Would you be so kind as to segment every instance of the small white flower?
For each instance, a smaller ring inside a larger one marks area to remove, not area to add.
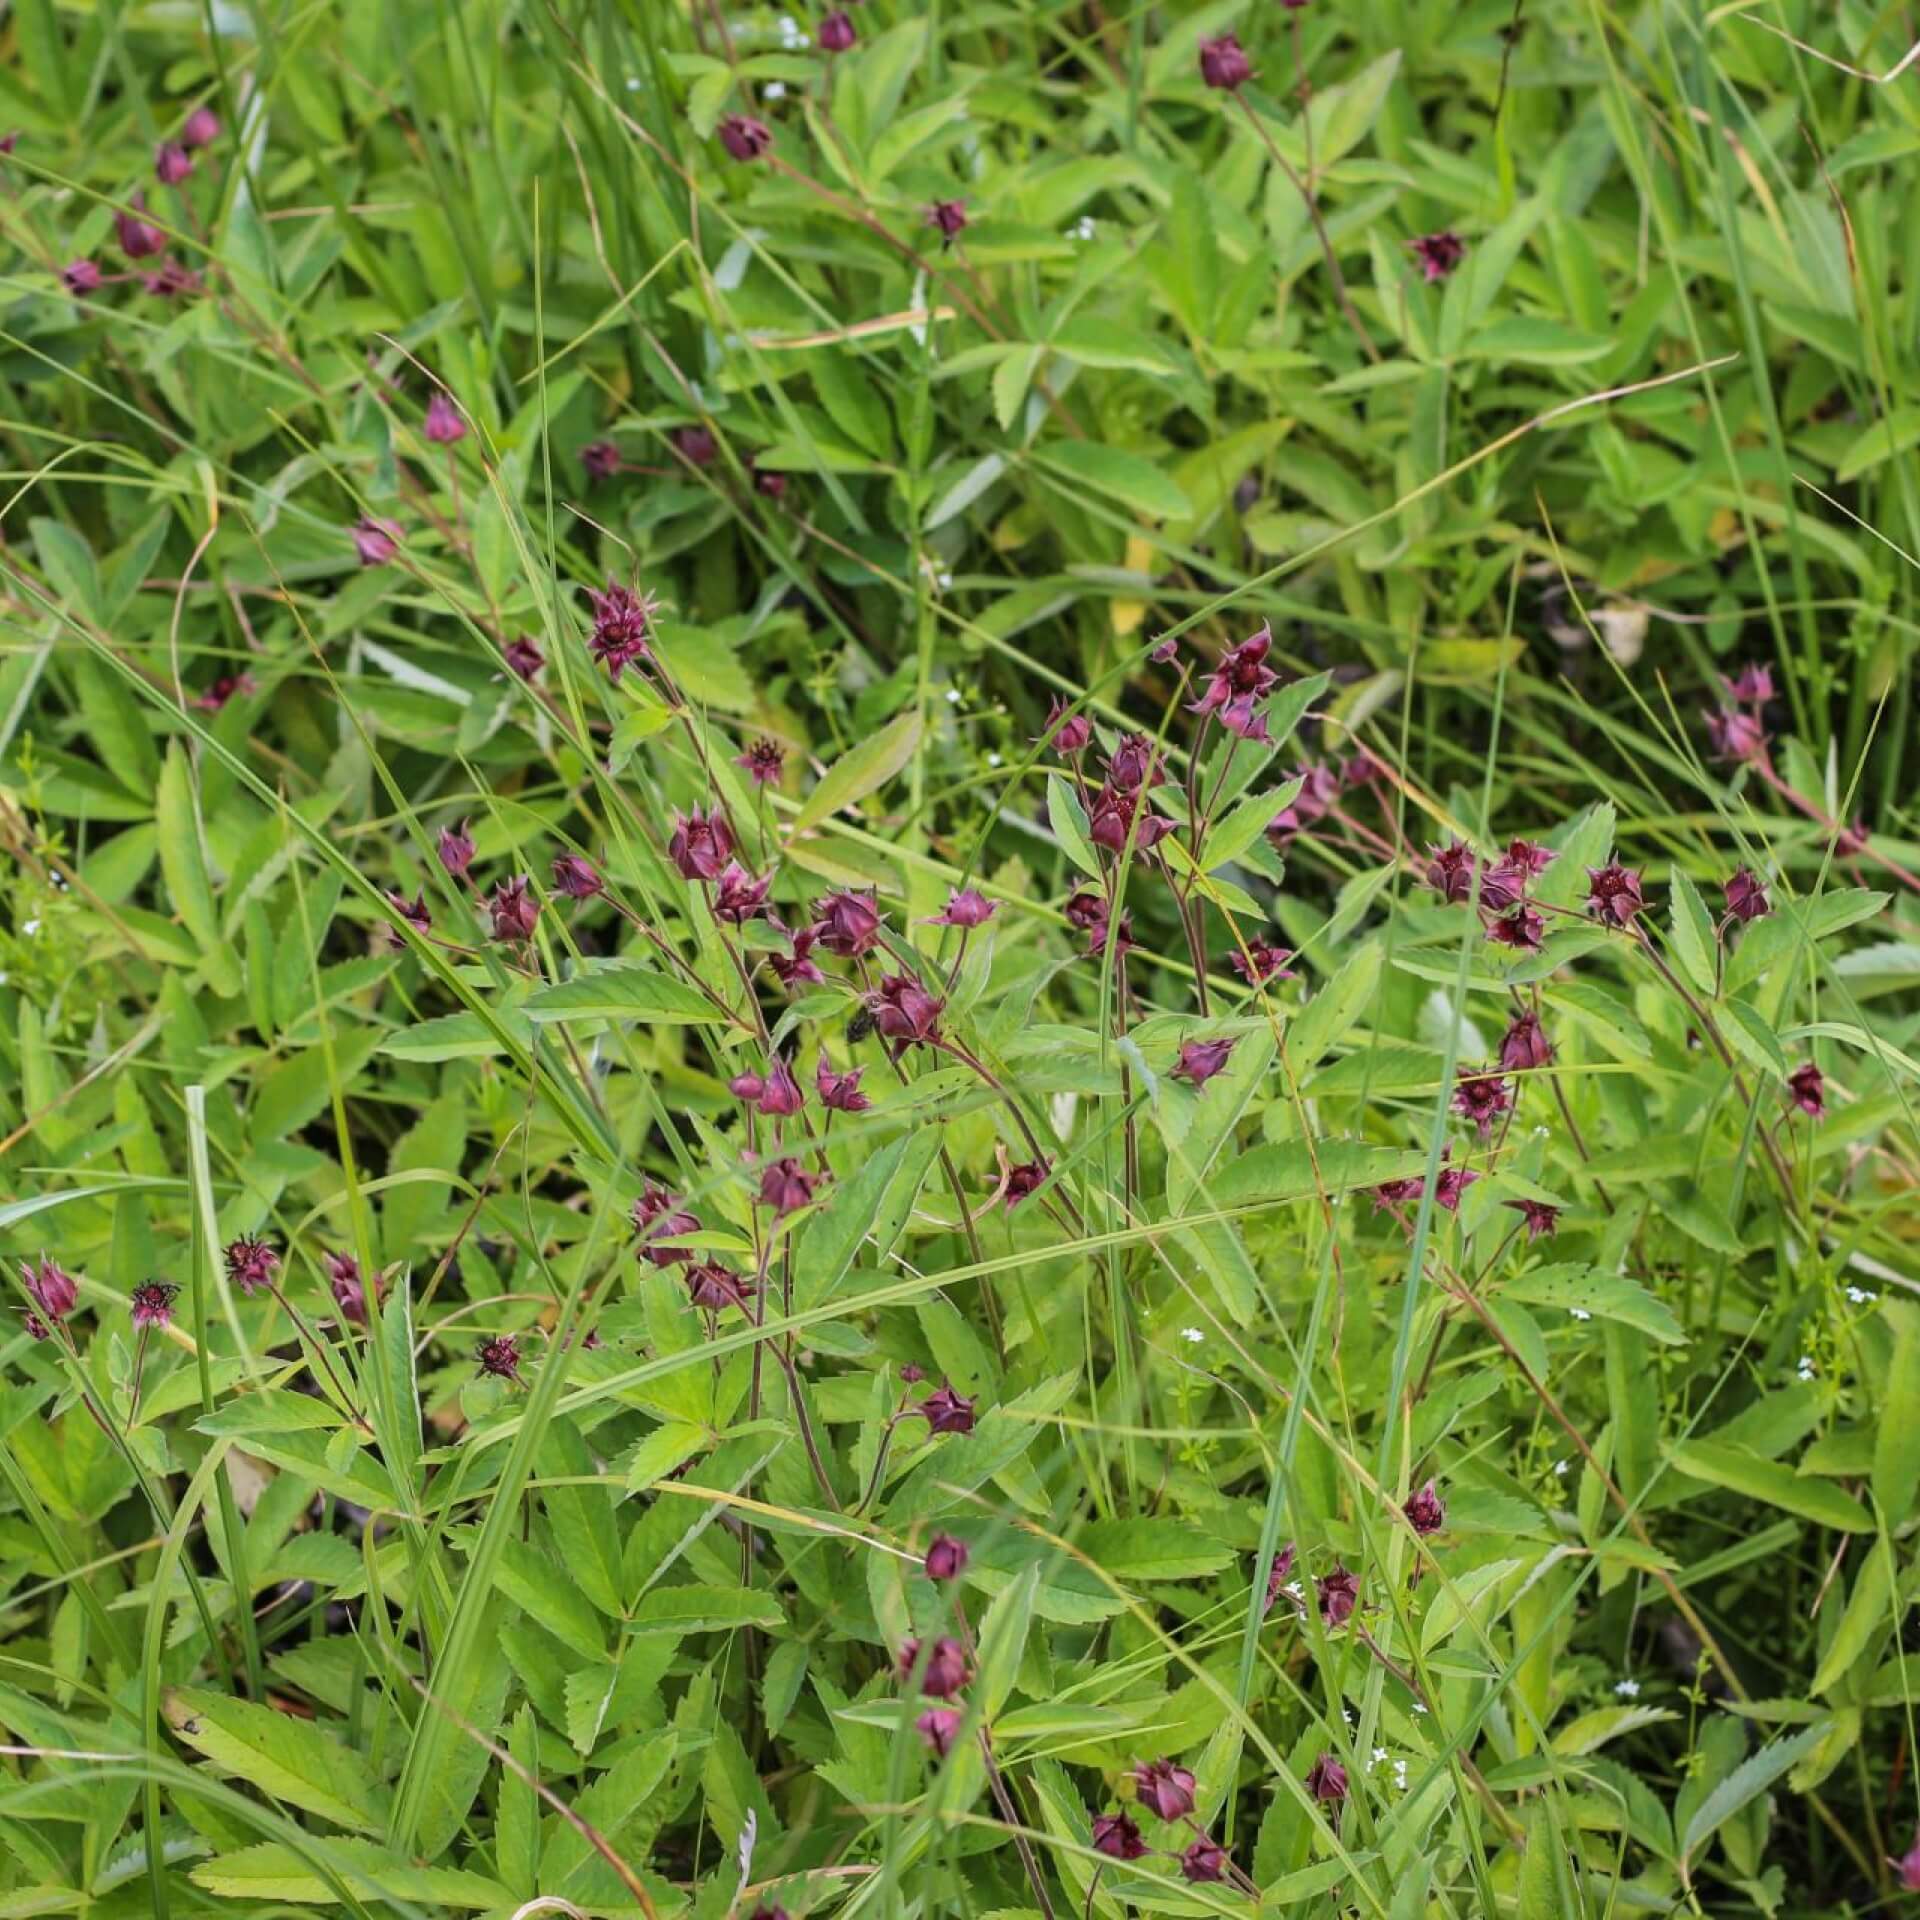
[[[1203,1343],[1205,1337],[1203,1331],[1197,1327],[1185,1327],[1180,1330],[1180,1337],[1189,1343],[1197,1345]]]
[[[1387,1761],[1389,1757],[1388,1750],[1383,1747],[1375,1747],[1372,1751],[1370,1764],[1377,1766]]]
[[[959,690],[953,687],[949,687],[945,690],[944,697],[949,705],[959,705],[962,696]]]
[[[1394,1763],[1394,1784],[1398,1791],[1405,1792],[1408,1787],[1408,1762],[1403,1759]]]
[[[1343,1723],[1350,1727],[1353,1725],[1353,1719],[1351,1711],[1343,1706],[1342,1711]]]
[[[1003,763],[1001,754],[996,751],[990,751],[986,757],[989,768],[999,768]]]
[[[1564,1477],[1568,1470],[1568,1461],[1563,1458],[1556,1461],[1553,1466],[1553,1471],[1556,1477]]]
[[[1616,1683],[1613,1690],[1616,1696],[1626,1699],[1636,1699],[1641,1691],[1640,1682],[1630,1677],[1625,1677]]]
[[[42,924],[37,916],[29,919],[22,923],[20,930],[23,935],[30,936],[37,934]]]
[[[1591,1320],[1592,1316],[1591,1311],[1572,1306],[1569,1311],[1572,1318],[1577,1321],[1586,1322]]]
[[[943,569],[937,571],[935,575],[935,582],[938,588],[943,591],[951,589],[953,582],[953,574],[949,571]]]
[[[1865,1305],[1874,1303],[1877,1299],[1877,1292],[1849,1284],[1845,1289],[1848,1300],[1855,1305]]]
[[[764,99],[768,101],[777,101],[786,97],[788,90],[786,83],[777,80],[766,83],[762,91]]]
[[[642,81],[639,76],[629,76],[625,83],[627,91],[636,92],[642,89]]]
[[[1296,1600],[1304,1600],[1304,1593],[1302,1584],[1297,1580],[1287,1582],[1283,1588],[1283,1592]]]
[[[1068,230],[1069,236],[1080,241],[1089,241],[1095,237],[1096,228],[1094,219],[1091,215],[1080,218]]]
[[[1416,1715],[1425,1715],[1428,1711],[1426,1704],[1415,1698],[1411,1703],[1411,1712]]]
[[[1801,1382],[1809,1382],[1816,1378],[1817,1370],[1811,1356],[1803,1355],[1798,1363],[1797,1376]]]

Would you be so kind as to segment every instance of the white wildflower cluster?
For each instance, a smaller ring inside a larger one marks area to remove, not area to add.
[[[1797,1379],[1802,1382],[1812,1382],[1817,1376],[1817,1369],[1811,1355],[1802,1354],[1796,1372]]]
[[[1570,1307],[1569,1312],[1571,1317],[1575,1320],[1581,1322],[1591,1321],[1592,1316],[1591,1311],[1577,1307]]]
[[[805,51],[810,45],[810,38],[801,28],[798,22],[791,15],[781,15],[776,23],[776,30],[782,49],[791,52]]]
[[[1205,1336],[1201,1329],[1197,1327],[1185,1327],[1180,1330],[1180,1337],[1191,1344],[1202,1344]]]
[[[1617,1697],[1630,1700],[1637,1698],[1641,1690],[1640,1682],[1632,1677],[1624,1677],[1615,1684],[1613,1691]]]
[[[1068,237],[1083,242],[1091,241],[1095,237],[1096,225],[1092,216],[1084,216],[1067,229]]]
[[[1845,1289],[1847,1299],[1856,1306],[1870,1305],[1876,1302],[1878,1297],[1877,1292],[1849,1283]]]

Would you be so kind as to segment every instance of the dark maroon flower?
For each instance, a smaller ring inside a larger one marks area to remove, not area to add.
[[[943,237],[943,245],[949,246],[969,224],[964,201],[957,199],[934,201],[927,209],[924,216],[924,224],[938,231]]]
[[[1326,1628],[1333,1629],[1344,1625],[1356,1609],[1359,1597],[1358,1584],[1354,1574],[1337,1564],[1333,1571],[1317,1580],[1316,1588],[1321,1618]]]
[[[1051,1164],[1043,1159],[1013,1166],[1008,1170],[1004,1184],[1004,1202],[1008,1212],[1040,1188],[1051,1173]]]
[[[1139,1802],[1161,1820],[1169,1822],[1181,1820],[1191,1813],[1196,1803],[1194,1774],[1167,1758],[1141,1763],[1132,1770]]]
[[[835,10],[821,19],[817,31],[817,41],[821,50],[830,54],[836,54],[848,51],[855,45],[857,36],[852,19],[845,10]]]
[[[723,147],[734,160],[745,162],[755,160],[768,151],[772,143],[772,132],[763,122],[745,115],[731,114],[721,119],[717,129]]]
[[[1244,952],[1237,948],[1227,956],[1230,964],[1250,985],[1295,977],[1286,963],[1294,957],[1293,951],[1257,939],[1248,943]]]
[[[1424,878],[1449,904],[1464,904],[1472,899],[1477,861],[1473,852],[1463,841],[1455,839],[1447,847],[1431,846]]]
[[[457,878],[465,874],[475,855],[475,843],[469,832],[467,823],[463,821],[457,826],[446,826],[441,829],[436,845],[438,856],[443,867],[449,875]]]
[[[807,1170],[797,1159],[787,1156],[769,1163],[764,1171],[759,1192],[759,1202],[783,1216],[808,1205],[824,1176]]]
[[[1180,650],[1179,636],[1170,636],[1149,649],[1147,659],[1157,664],[1167,664],[1176,660]]]
[[[1124,737],[1109,758],[1107,776],[1110,786],[1129,793],[1164,784],[1168,780],[1161,757],[1152,740],[1145,734],[1137,733]]]
[[[1316,1759],[1306,1776],[1305,1784],[1310,1794],[1321,1803],[1336,1805],[1344,1801],[1349,1791],[1348,1775],[1343,1765],[1331,1754],[1323,1753]]]
[[[1539,876],[1559,857],[1556,850],[1523,838],[1516,838],[1510,841],[1498,864],[1530,880]]]
[[[1139,804],[1141,797],[1137,791],[1109,783],[1097,796],[1089,817],[1089,836],[1094,844],[1117,854],[1124,851],[1131,834],[1135,848],[1147,853],[1176,828],[1172,821]]]
[[[766,470],[750,464],[750,471],[754,488],[757,493],[776,502],[783,498],[788,485],[787,473],[775,470]]]
[[[1557,856],[1556,851],[1518,837],[1510,842],[1507,851],[1482,875],[1480,904],[1491,912],[1502,912],[1522,899],[1531,884]]]
[[[1376,1211],[1390,1211],[1416,1201],[1421,1191],[1421,1181],[1409,1178],[1387,1181],[1368,1189]]]
[[[124,254],[134,260],[152,257],[164,252],[167,242],[166,234],[158,227],[140,217],[145,211],[145,196],[137,193],[131,197],[129,209],[115,213],[115,225],[118,242]]]
[[[1825,1113],[1823,1076],[1818,1066],[1810,1062],[1797,1068],[1788,1076],[1787,1085],[1794,1105],[1810,1117],[1816,1119],[1823,1118]]]
[[[1737,707],[1707,711],[1704,717],[1716,759],[1740,763],[1757,762],[1765,758],[1768,736],[1757,714]]]
[[[1347,759],[1341,766],[1340,775],[1343,786],[1350,788],[1359,788],[1373,785],[1384,777],[1385,770],[1376,758],[1363,749]]]
[[[1180,1856],[1180,1867],[1184,1878],[1191,1883],[1208,1883],[1221,1881],[1224,1877],[1228,1857],[1225,1850],[1211,1838],[1201,1835],[1192,1841]],[[1297,5],[1304,0],[1292,0]]]
[[[1763,663],[1749,663],[1738,668],[1732,677],[1722,676],[1722,684],[1728,697],[1736,703],[1763,706],[1774,698],[1775,690],[1770,667]]]
[[[895,1058],[910,1045],[934,1042],[939,1036],[939,1024],[944,1002],[927,991],[916,978],[903,974],[884,975],[877,989],[866,996],[864,1004],[873,1017],[878,1033],[890,1043]]]
[[[395,914],[422,935],[432,933],[431,914],[422,892],[417,892],[411,901],[400,891],[388,889],[383,896]]]
[[[1771,906],[1763,883],[1748,869],[1742,868],[1726,882],[1725,893],[1728,912],[1741,923],[1748,923],[1771,912]]]
[[[364,517],[354,526],[351,536],[356,555],[361,565],[369,567],[389,563],[396,555],[400,538],[400,529],[394,521]]]
[[[756,786],[764,786],[778,782],[783,771],[784,752],[772,739],[761,738],[755,740],[734,760],[734,764],[743,769]]]
[[[1437,1491],[1436,1483],[1431,1479],[1408,1500],[1403,1510],[1407,1520],[1417,1535],[1429,1536],[1441,1530],[1445,1523],[1445,1507]]]
[[[754,1292],[754,1283],[717,1261],[705,1260],[690,1265],[685,1276],[691,1304],[706,1313],[718,1313],[734,1307],[747,1312]]]
[[[37,1342],[52,1338],[52,1328],[36,1314],[30,1310],[23,1310],[22,1315],[23,1329],[29,1338]]]
[[[1644,904],[1640,875],[1612,860],[1600,869],[1587,869],[1590,885],[1588,908],[1603,924],[1624,928],[1642,911]]]
[[[1557,1233],[1559,1209],[1549,1204],[1528,1199],[1504,1203],[1510,1208],[1522,1213],[1528,1241],[1531,1243],[1543,1237],[1552,1237]]]
[[[1554,1051],[1537,1016],[1524,1010],[1514,1017],[1502,1038],[1499,1051],[1500,1065],[1509,1072],[1544,1067],[1551,1059]]]
[[[604,892],[604,881],[592,864],[583,857],[572,853],[563,853],[553,858],[552,876],[555,889],[564,896],[575,899],[591,898]]]
[[[328,1253],[323,1256],[322,1261],[336,1309],[344,1320],[352,1324],[365,1325],[368,1319],[364,1281],[356,1258],[347,1253]]]
[[[1069,713],[1066,702],[1056,696],[1051,703],[1046,724],[1045,736],[1053,750],[1064,755],[1078,754],[1091,742],[1093,731],[1091,720],[1083,713]]]
[[[930,1542],[925,1558],[924,1569],[929,1580],[943,1582],[957,1578],[964,1571],[970,1556],[966,1543],[951,1535],[939,1533]]]
[[[703,813],[697,806],[687,815],[675,813],[673,830],[668,847],[669,857],[682,876],[689,880],[714,881],[720,878],[732,858],[735,843],[730,825],[717,807],[710,813]]]
[[[1504,1076],[1492,1072],[1462,1073],[1457,1077],[1451,1103],[1453,1110],[1474,1123],[1484,1141],[1489,1137],[1494,1124],[1513,1107],[1511,1091]]]
[[[243,1294],[250,1295],[271,1284],[281,1262],[276,1250],[268,1243],[254,1236],[242,1236],[224,1248],[224,1262],[229,1281],[239,1287]]]
[[[1293,799],[1277,811],[1266,830],[1266,837],[1277,851],[1284,852],[1297,835],[1323,818],[1340,796],[1339,775],[1331,768],[1309,763],[1294,769],[1289,778],[1298,778],[1302,784]]]
[[[206,690],[195,698],[192,704],[200,711],[220,712],[235,696],[257,692],[257,684],[250,674],[243,671],[237,674],[217,676]]]
[[[974,1428],[976,1401],[960,1395],[945,1381],[914,1409],[928,1422],[930,1435],[953,1433],[969,1434]]]
[[[917,1384],[926,1378],[925,1370],[916,1363],[909,1362],[902,1365],[900,1369],[900,1377],[903,1383],[909,1385]]]
[[[1095,1816],[1091,1825],[1091,1843],[1094,1851],[1114,1859],[1128,1861],[1143,1857],[1149,1851],[1137,1826],[1124,1810]]]
[[[767,1081],[759,1073],[747,1070],[733,1076],[728,1082],[729,1092],[742,1103],[757,1107],[767,1091]]]
[[[824,896],[819,904],[819,917],[812,929],[818,942],[830,952],[848,959],[863,957],[877,945],[882,922],[875,895],[838,891]]]
[[[143,289],[148,295],[167,299],[186,298],[202,292],[204,284],[200,275],[177,261],[168,258],[160,261],[154,271],[141,276]]]
[[[617,445],[607,439],[587,443],[580,451],[581,464],[590,482],[597,483],[613,478],[622,470],[623,462]]]
[[[818,936],[812,928],[788,932],[791,951],[789,955],[768,955],[767,964],[784,986],[790,990],[801,984],[821,984],[826,976],[809,956]]]
[[[24,1285],[39,1311],[50,1321],[62,1321],[74,1310],[78,1297],[77,1283],[59,1264],[42,1253],[37,1266],[22,1261],[20,1269]]]
[[[784,1118],[800,1113],[805,1105],[804,1092],[785,1062],[775,1056],[757,1105],[761,1113],[770,1117]]]
[[[1478,1171],[1467,1168],[1443,1167],[1439,1173],[1435,1185],[1435,1202],[1446,1211],[1457,1213],[1464,1191],[1481,1177]]]
[[[177,1285],[150,1280],[133,1288],[130,1297],[131,1319],[136,1328],[164,1330],[171,1325],[174,1302],[181,1290]]]
[[[1210,88],[1229,91],[1239,89],[1253,74],[1247,54],[1234,33],[1229,32],[1216,37],[1199,41],[1199,65],[1204,82]]]
[[[971,887],[954,890],[946,907],[940,914],[930,917],[928,924],[941,924],[970,929],[982,925],[998,911],[998,903],[989,900]]]
[[[429,400],[422,429],[425,438],[433,444],[452,445],[464,438],[468,430],[466,422],[448,394],[437,388]]]
[[[1177,1062],[1169,1077],[1186,1080],[1197,1089],[1224,1070],[1237,1040],[1236,1036],[1209,1040],[1189,1040],[1181,1043]]]
[[[180,131],[179,144],[191,151],[210,146],[220,133],[220,122],[211,108],[201,106],[188,113]]]
[[[1531,904],[1521,901],[1506,912],[1489,922],[1486,929],[1486,939],[1525,952],[1537,952],[1542,945],[1545,929],[1543,918]]]
[[[1268,736],[1264,719],[1253,710],[1277,682],[1279,675],[1265,663],[1273,642],[1269,626],[1264,625],[1252,637],[1227,651],[1207,681],[1200,698],[1188,708],[1194,713],[1216,715],[1225,727],[1246,738],[1264,742]]]
[[[545,656],[533,639],[524,634],[505,644],[503,656],[510,670],[524,681],[532,681],[545,663]]]
[[[481,1340],[476,1350],[478,1369],[482,1375],[503,1379],[515,1384],[521,1384],[520,1357],[516,1335],[506,1334]]]
[[[953,1698],[965,1686],[968,1676],[968,1665],[965,1650],[957,1639],[942,1637],[933,1642],[920,1683],[922,1693],[937,1699]],[[910,1682],[921,1652],[921,1641],[909,1637],[902,1644],[898,1666],[899,1676],[903,1683]]]
[[[1906,1854],[1897,1859],[1890,1859],[1888,1863],[1895,1869],[1899,1887],[1904,1891],[1920,1891],[1920,1831],[1917,1831],[1912,1845]]]
[[[102,283],[102,274],[96,263],[90,259],[80,258],[71,262],[61,270],[61,278],[66,290],[75,297],[84,298],[98,290]]]
[[[1464,258],[1466,244],[1451,230],[1443,230],[1432,234],[1419,236],[1407,242],[1429,284],[1444,281],[1454,272]]]
[[[925,1710],[914,1721],[915,1728],[929,1750],[939,1758],[945,1758],[951,1750],[962,1723],[962,1714],[953,1708],[933,1707]]]
[[[1285,1589],[1291,1576],[1295,1560],[1295,1546],[1289,1542],[1276,1554],[1269,1571],[1266,1594],[1263,1606],[1263,1614],[1270,1612]]]
[[[1835,853],[1841,858],[1854,858],[1865,851],[1869,843],[1869,833],[1862,819],[1856,818],[1853,822],[1838,829],[1833,836],[1832,843]]]
[[[873,1102],[859,1088],[863,1070],[857,1068],[844,1073],[835,1072],[830,1067],[824,1051],[818,1062],[816,1073],[816,1088],[823,1105],[830,1110],[853,1113],[869,1110]]]
[[[1109,913],[1108,905],[1104,897],[1092,891],[1082,890],[1069,897],[1064,908],[1064,915],[1069,925],[1078,931],[1086,932],[1104,927]]]
[[[195,162],[184,146],[176,142],[163,142],[156,149],[154,165],[155,175],[162,185],[173,186],[183,181],[193,172]]]
[[[717,920],[737,926],[765,915],[773,876],[755,877],[737,862],[730,861],[721,875],[712,899],[712,909]]]
[[[530,893],[530,879],[525,876],[516,876],[498,884],[486,900],[493,938],[505,942],[524,940],[531,937],[539,912],[539,903]]]
[[[607,668],[610,680],[617,682],[623,670],[651,657],[648,638],[658,602],[650,595],[636,593],[611,579],[604,591],[588,590],[593,620],[587,644],[590,654]]]
[[[669,437],[671,444],[680,457],[697,468],[703,468],[712,464],[718,455],[718,443],[712,431],[705,424],[694,423],[674,429]]]

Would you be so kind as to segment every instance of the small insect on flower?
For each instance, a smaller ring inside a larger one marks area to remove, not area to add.
[[[836,10],[826,15],[819,24],[817,31],[817,43],[821,50],[830,54],[838,54],[848,51],[856,44],[857,36],[851,16],[845,10]]]
[[[925,1710],[914,1721],[915,1729],[928,1749],[937,1757],[944,1759],[951,1751],[960,1729],[963,1716],[958,1710],[944,1707],[933,1707]]]
[[[589,653],[606,668],[611,681],[617,682],[623,670],[650,658],[649,635],[658,604],[651,595],[639,594],[610,579],[605,590],[588,590],[592,621],[587,644]]]
[[[926,1658],[925,1670],[920,1679],[921,1692],[938,1700],[952,1698],[963,1689],[969,1676],[965,1650],[958,1639],[942,1637],[935,1640]],[[921,1655],[921,1643],[916,1637],[903,1640],[898,1663],[898,1674],[903,1683],[910,1682]]]
[[[1813,1119],[1823,1118],[1826,1111],[1824,1101],[1824,1080],[1821,1070],[1810,1062],[1798,1067],[1788,1076],[1787,1087],[1793,1104]]]
[[[505,661],[510,670],[523,681],[531,682],[545,664],[545,655],[530,636],[521,635],[506,644],[502,650]]]
[[[737,161],[750,162],[764,155],[772,145],[772,132],[763,122],[749,116],[733,114],[721,118],[717,131],[722,144],[728,154]]]
[[[1424,1537],[1437,1533],[1445,1525],[1445,1507],[1438,1493],[1436,1483],[1431,1479],[1408,1500],[1403,1510],[1406,1518],[1417,1535]]]
[[[872,1100],[862,1092],[859,1084],[864,1070],[857,1068],[844,1073],[834,1071],[823,1052],[816,1068],[816,1089],[822,1103],[828,1110],[855,1113],[870,1110]]]
[[[1443,230],[1432,234],[1415,237],[1407,243],[1417,262],[1427,283],[1432,284],[1444,281],[1458,268],[1466,252],[1465,243],[1452,230]]]
[[[1194,1774],[1166,1757],[1155,1761],[1139,1763],[1131,1770],[1139,1802],[1161,1820],[1170,1822],[1181,1820],[1191,1813],[1196,1803],[1196,1782]]]
[[[520,1369],[520,1354],[516,1336],[507,1334],[486,1339],[480,1342],[476,1350],[476,1360],[480,1374],[506,1380],[517,1385],[522,1384]]]
[[[1751,870],[1742,867],[1724,884],[1727,909],[1733,918],[1744,924],[1769,914],[1772,910],[1764,885]]]
[[[973,888],[961,888],[952,892],[946,906],[941,913],[930,917],[925,924],[939,924],[970,929],[984,924],[999,911],[999,903],[989,900]]]
[[[359,562],[364,568],[391,562],[397,553],[401,535],[398,523],[364,516],[352,530],[352,542]]]
[[[75,1309],[78,1297],[77,1282],[62,1267],[42,1252],[37,1265],[22,1261],[20,1270],[24,1286],[42,1315],[50,1322],[62,1321]]]
[[[1504,1203],[1509,1208],[1522,1214],[1527,1237],[1529,1243],[1544,1237],[1553,1237],[1557,1232],[1560,1209],[1528,1198]]]
[[[191,151],[205,148],[218,138],[221,130],[220,122],[213,109],[203,106],[190,111],[183,123],[179,135],[179,144]]]
[[[1093,735],[1092,721],[1085,713],[1069,713],[1065,701],[1057,697],[1051,703],[1043,736],[1054,751],[1066,755],[1076,755],[1090,745]]]
[[[930,1435],[971,1433],[974,1426],[977,1401],[960,1395],[945,1381],[913,1409],[928,1422]]]
[[[425,414],[422,431],[428,442],[441,445],[453,445],[463,439],[468,431],[466,421],[448,394],[437,389],[431,397]]]
[[[1170,1078],[1186,1080],[1197,1090],[1225,1069],[1237,1041],[1237,1037],[1224,1037],[1210,1040],[1189,1040],[1181,1043],[1177,1062],[1170,1072]]]
[[[1312,1797],[1324,1804],[1337,1805],[1346,1799],[1349,1789],[1348,1775],[1340,1761],[1331,1754],[1322,1753],[1313,1764],[1306,1776],[1305,1784]]]
[[[503,942],[523,941],[531,937],[539,914],[539,903],[530,892],[530,877],[516,876],[498,884],[486,901],[493,939]]]
[[[150,1280],[135,1287],[130,1294],[130,1308],[133,1325],[142,1329],[164,1330],[172,1324],[173,1304],[181,1290],[178,1285]]]
[[[1143,1857],[1149,1851],[1137,1825],[1124,1810],[1095,1816],[1091,1824],[1091,1843],[1094,1851],[1113,1859],[1128,1861]]]
[[[936,1535],[929,1545],[925,1558],[924,1569],[928,1579],[938,1583],[957,1578],[966,1569],[970,1556],[966,1543],[949,1534],[942,1533]]]
[[[1213,38],[1200,40],[1199,65],[1204,84],[1215,90],[1235,91],[1253,76],[1250,61],[1236,34],[1229,32]]]
[[[1333,1571],[1316,1581],[1316,1591],[1323,1624],[1330,1629],[1344,1625],[1358,1606],[1359,1588],[1355,1574],[1338,1564]]]
[[[102,283],[102,274],[96,263],[90,259],[81,258],[70,262],[61,270],[61,280],[67,291],[78,298],[86,298],[98,290]]]
[[[451,876],[457,878],[465,874],[475,855],[475,843],[469,831],[467,822],[463,821],[457,826],[446,826],[441,829],[436,844],[436,850],[444,870]]]
[[[811,1203],[815,1189],[825,1176],[806,1170],[797,1159],[787,1155],[766,1165],[759,1190],[759,1202],[782,1217]]]
[[[590,483],[599,483],[617,476],[624,466],[617,444],[607,439],[587,443],[580,451],[581,463]]]
[[[782,774],[785,756],[782,749],[772,740],[764,737],[754,740],[732,763],[744,770],[754,785],[763,787],[778,782]]]
[[[1587,870],[1590,886],[1587,908],[1602,924],[1624,928],[1644,909],[1644,899],[1640,876],[1636,871],[1625,868],[1616,859],[1600,868]]]
[[[228,1279],[246,1295],[250,1295],[272,1284],[281,1264],[279,1254],[269,1243],[257,1237],[248,1235],[236,1239],[225,1247],[223,1256]]]
[[[1497,1121],[1511,1110],[1513,1098],[1505,1076],[1490,1072],[1462,1073],[1457,1078],[1451,1102],[1452,1110],[1473,1122],[1483,1140],[1488,1140]]]
[[[555,889],[564,896],[577,900],[595,897],[604,891],[604,880],[592,864],[582,856],[570,853],[556,855],[552,863],[552,878]]]
[[[173,186],[183,181],[193,172],[195,164],[191,155],[183,145],[177,142],[162,142],[156,150],[154,165],[155,175],[162,185]]]

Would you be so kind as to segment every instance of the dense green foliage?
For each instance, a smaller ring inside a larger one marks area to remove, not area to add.
[[[1920,1892],[1908,1613],[1920,1582],[1920,839],[1913,804],[1920,115],[1894,17],[1800,0],[1587,6],[880,0],[804,17],[716,0],[15,4],[0,23],[4,605],[0,610],[0,1246],[15,1313],[0,1338],[0,1915],[1020,1916],[1863,1915]]]

